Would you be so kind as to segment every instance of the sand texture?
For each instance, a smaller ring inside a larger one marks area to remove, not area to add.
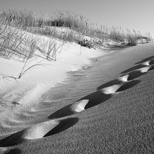
[[[154,81],[154,43],[140,45],[122,49],[106,54],[106,52],[94,51],[98,54],[92,54],[88,56],[89,49],[84,49],[80,57],[72,56],[70,52],[63,56],[59,55],[61,58],[46,69],[32,69],[19,80],[8,78],[1,78],[0,83],[0,94],[1,98],[0,115],[0,153],[9,154],[98,154],[150,154],[154,153]],[[5,63],[5,59],[1,59],[8,69],[7,75],[15,75],[19,73],[17,68],[14,72],[11,68],[12,63]],[[71,63],[79,61],[82,66],[60,63],[68,60]],[[0,66],[3,74],[7,72]],[[56,68],[52,73],[52,65]],[[14,66],[19,65],[17,61]],[[64,70],[60,72],[57,70]]]

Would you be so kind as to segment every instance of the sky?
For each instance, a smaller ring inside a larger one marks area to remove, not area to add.
[[[15,10],[23,10],[23,9],[32,11],[40,13],[40,12],[49,14],[53,14],[55,12],[60,11],[67,12],[65,11],[70,11],[83,16],[90,20],[92,23],[96,23],[96,24],[105,26],[110,27],[114,26],[115,27],[121,27],[124,29],[133,29],[137,31],[139,31],[143,34],[147,33],[149,32],[154,39],[154,22],[153,18],[154,14],[154,0],[0,0],[0,10],[12,9]]]

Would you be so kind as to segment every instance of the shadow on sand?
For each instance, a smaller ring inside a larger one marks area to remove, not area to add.
[[[61,120],[61,121],[58,126],[54,128],[46,134],[45,133],[44,137],[52,136],[51,135],[57,134],[65,130],[66,130],[76,124],[79,120],[78,118],[74,117],[72,118],[70,118]]]
[[[120,92],[131,88],[135,86],[140,83],[140,80],[132,80],[134,81],[130,81],[123,84],[116,92]]]
[[[113,79],[115,80],[112,80],[98,87],[97,86],[97,90],[101,90],[101,89],[115,85],[118,85],[123,83],[123,82],[117,79]]]
[[[139,64],[145,62],[149,60],[152,60],[154,58],[154,54],[153,56],[148,57],[134,64]]]
[[[134,70],[139,69],[147,66],[144,66],[146,65],[140,64],[135,66],[134,66],[120,73],[121,74],[125,74],[131,72],[132,71],[136,71]]]
[[[111,95],[109,94],[105,94],[101,91],[97,91],[93,93],[84,97],[77,101],[79,101],[79,102],[83,100],[88,100],[87,104],[85,105],[84,110],[92,107],[102,103],[106,101],[111,98]],[[72,109],[72,107],[76,102],[73,104],[71,104],[65,107],[64,107],[61,109],[50,115],[48,118],[51,119],[59,118],[72,115],[73,114],[77,113],[76,111]]]
[[[130,72],[128,77],[128,81],[131,80],[135,79],[145,74],[147,72],[142,73],[144,72],[139,71],[135,70],[137,71]]]
[[[28,139],[23,138],[25,137],[25,133],[27,130],[28,129],[23,129],[25,130],[20,131],[9,136],[1,140],[0,141],[0,147],[4,147],[13,146],[20,144],[27,140]],[[43,137],[45,137],[59,133],[71,127],[76,124],[79,120],[79,119],[75,117],[73,118],[64,119],[60,120],[59,124],[43,135]],[[10,151],[11,152],[13,151],[14,153],[15,154],[18,152],[19,154],[19,150],[17,149],[13,149],[15,150]],[[33,139],[31,140],[35,140],[37,139]],[[34,132],[35,134],[35,129]],[[41,131],[40,133],[42,133]]]
[[[55,112],[48,117],[49,119],[53,119],[60,118],[72,115],[76,113],[77,113],[77,112],[77,108],[81,107],[79,106],[83,106],[82,109],[83,110],[78,111],[79,112],[80,112],[86,109],[88,109],[92,107],[100,104],[108,100],[112,97],[113,94],[106,94],[101,90],[99,90],[95,92],[80,99],[76,102],[72,104],[66,106]],[[98,89],[102,89],[103,87],[112,86],[114,84],[119,84],[119,83],[121,84],[120,88],[117,89],[116,92],[120,92],[128,89],[133,87],[139,83],[141,82],[139,80],[135,80],[127,82],[122,82],[116,79],[114,80],[113,80],[97,88]],[[86,104],[86,105],[82,105],[82,100],[83,102],[84,100],[88,100]],[[73,106],[78,102],[80,102],[81,100],[81,103],[78,103],[78,106],[77,104],[75,109]]]
[[[15,149],[12,149],[4,153],[5,154],[21,154],[21,150],[17,148],[13,148]]]
[[[154,65],[152,65],[148,71],[154,70]]]

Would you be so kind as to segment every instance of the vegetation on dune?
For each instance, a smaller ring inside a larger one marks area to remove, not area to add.
[[[90,48],[100,45],[107,45],[107,47],[122,47],[136,45],[138,42],[138,40],[145,40],[148,42],[152,40],[150,34],[143,35],[139,32],[127,30],[125,31],[121,28],[116,27],[108,28],[105,26],[97,27],[82,16],[75,14],[71,12],[64,12],[66,13],[59,12],[55,13],[53,18],[51,15],[45,18],[45,15],[39,16],[30,11],[18,11],[9,10],[5,11],[1,11],[0,16],[0,56],[7,58],[9,58],[15,55],[25,60],[29,56],[29,52],[33,52],[28,48],[35,42],[39,42],[39,40],[33,39],[28,40],[24,34],[24,31],[27,31],[31,33],[39,34],[58,39],[62,40],[64,43],[68,41],[69,42],[73,42],[77,43],[82,46]],[[41,51],[46,57],[48,59],[54,59],[50,55],[53,49],[56,55],[56,52],[54,47],[54,43],[51,43],[50,50],[46,52],[45,51]],[[114,43],[110,43],[111,39]],[[18,32],[20,28],[22,31]]]

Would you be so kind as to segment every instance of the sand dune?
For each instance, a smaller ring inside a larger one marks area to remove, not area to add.
[[[88,55],[87,48],[81,55],[75,54],[61,55],[61,59],[50,66],[48,71],[46,70],[37,68],[29,71],[21,80],[15,80],[8,78],[7,84],[3,83],[7,78],[1,80],[2,84],[1,90],[2,102],[5,105],[0,112],[1,129],[0,144],[0,150],[4,152],[16,145],[16,149],[11,149],[10,152],[41,153],[97,153],[119,153],[118,148],[123,153],[130,153],[137,140],[139,145],[143,145],[142,142],[146,143],[145,139],[139,136],[136,132],[142,132],[141,136],[149,135],[153,132],[153,128],[149,129],[152,124],[153,112],[153,71],[154,67],[153,44],[140,47],[135,47],[131,49],[127,48],[107,55],[98,53],[93,50],[92,54]],[[81,66],[75,65],[79,58]],[[67,81],[68,74],[73,74]],[[53,66],[56,71],[51,71]],[[152,144],[151,136],[149,136],[151,141],[148,141]],[[63,82],[66,84],[57,85]],[[97,61],[93,58],[97,57]],[[9,82],[9,86],[5,87]],[[53,97],[55,93],[57,97]],[[140,49],[145,48],[145,51]],[[63,61],[63,66],[60,65]],[[70,63],[65,64],[66,61]],[[90,68],[85,69],[86,66]]]

